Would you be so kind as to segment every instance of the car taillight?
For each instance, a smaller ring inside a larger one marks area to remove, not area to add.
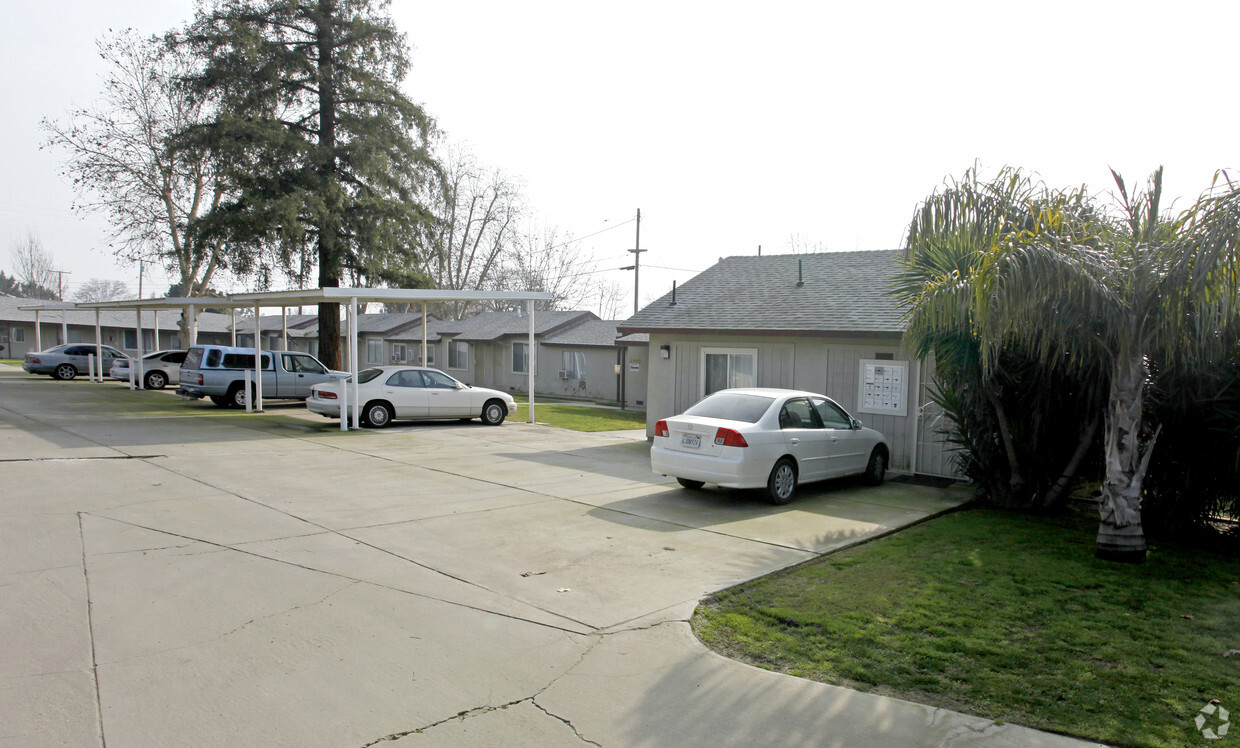
[[[200,373],[196,375],[197,382],[195,382],[199,385],[203,385],[203,375]]]
[[[661,420],[656,423],[655,430],[655,436],[660,437],[669,437],[669,432],[666,420]]]
[[[315,390],[315,395],[320,399],[339,399],[335,392],[324,390]]]
[[[714,443],[719,446],[742,447],[748,447],[747,442],[739,432],[729,428],[720,427],[715,436]]]
[[[40,358],[36,357],[33,356],[29,359],[31,363],[40,363]]]

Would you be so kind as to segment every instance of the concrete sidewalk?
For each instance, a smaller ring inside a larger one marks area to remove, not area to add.
[[[878,489],[832,484],[810,489],[788,507],[772,507],[745,493],[687,492],[649,471],[647,443],[629,434],[583,434],[529,425],[431,424],[346,433],[298,406],[272,406],[257,416],[181,401],[166,392],[131,392],[114,383],[56,382],[0,365],[0,638],[0,744],[18,746],[368,746],[384,740],[400,745],[608,745],[1067,746],[1077,741],[951,712],[766,672],[715,656],[694,639],[686,622],[700,598],[714,591],[945,511],[967,498],[962,492],[890,483]]]

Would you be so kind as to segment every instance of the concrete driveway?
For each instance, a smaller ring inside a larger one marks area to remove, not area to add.
[[[1073,741],[983,719],[769,673],[723,659],[699,646],[686,623],[697,601],[711,592],[948,510],[968,497],[964,492],[889,483],[877,490],[841,482],[813,488],[788,507],[773,507],[743,493],[688,492],[649,472],[647,442],[628,435],[589,435],[512,422],[500,426],[428,424],[346,434],[298,406],[271,406],[264,415],[250,415],[182,401],[167,392],[131,392],[114,383],[56,382],[0,365],[0,638],[0,744],[18,746],[368,746],[385,740],[400,745],[1070,745]]]

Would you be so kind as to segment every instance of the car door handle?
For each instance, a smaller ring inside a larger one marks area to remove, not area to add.
[[[800,439],[798,438],[793,437],[788,440],[791,445],[794,446],[798,445],[800,443]]]

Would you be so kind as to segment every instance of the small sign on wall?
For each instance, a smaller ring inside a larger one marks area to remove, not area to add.
[[[861,359],[860,364],[858,403],[858,412],[863,413],[907,416],[908,388],[908,361],[902,361]]]

